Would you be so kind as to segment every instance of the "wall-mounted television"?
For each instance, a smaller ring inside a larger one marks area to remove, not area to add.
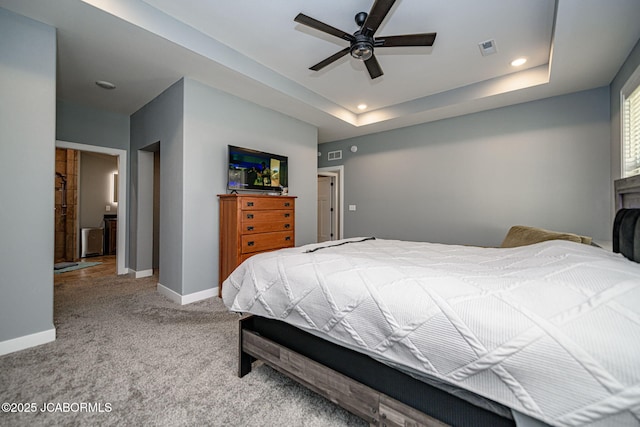
[[[227,186],[228,190],[259,190],[271,192],[280,192],[283,187],[288,187],[288,159],[286,156],[273,154],[261,151],[229,145],[228,148],[228,179]]]

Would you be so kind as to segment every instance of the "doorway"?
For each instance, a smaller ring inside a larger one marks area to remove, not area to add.
[[[56,143],[56,148],[86,152],[106,154],[117,157],[117,176],[114,174],[114,188],[117,187],[117,197],[118,203],[116,211],[117,211],[118,224],[116,232],[116,275],[127,274],[128,270],[125,266],[126,253],[127,205],[127,189],[126,185],[127,179],[127,152],[125,150],[89,145],[57,140]]]
[[[161,163],[160,142],[156,142],[137,151],[137,161],[136,202],[136,211],[132,225],[134,229],[135,251],[132,255],[130,267],[136,278],[148,277],[159,273],[160,257],[160,188],[161,174],[160,167]]]
[[[334,201],[335,176],[318,175],[317,180],[318,184],[317,207],[318,212],[317,215],[318,220],[317,227],[317,243],[334,240],[335,236],[336,222],[336,209]]]
[[[343,238],[343,188],[344,182],[343,175],[343,166],[335,166],[337,167],[319,168],[317,176],[318,182],[317,205],[318,212],[317,213],[317,242],[336,240]]]

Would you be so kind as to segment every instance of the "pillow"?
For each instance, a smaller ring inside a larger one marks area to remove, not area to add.
[[[571,233],[557,232],[534,227],[517,225],[510,228],[501,245],[502,248],[518,247],[550,240],[564,240],[581,243],[591,244],[591,237],[581,236]]]

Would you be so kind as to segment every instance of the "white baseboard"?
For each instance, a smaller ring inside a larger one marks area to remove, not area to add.
[[[44,331],[0,342],[0,356],[22,350],[55,341],[56,337],[56,329],[52,328]]]
[[[201,291],[186,295],[181,295],[174,291],[159,283],[157,285],[157,291],[174,302],[179,304],[184,305],[215,297],[218,295],[218,289],[217,287]]]
[[[153,269],[147,269],[149,270],[135,271],[134,270],[134,274],[136,279],[139,278],[149,277],[153,275]]]

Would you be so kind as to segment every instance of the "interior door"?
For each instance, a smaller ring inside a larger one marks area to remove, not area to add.
[[[318,196],[317,207],[318,211],[317,215],[318,219],[317,234],[317,242],[323,242],[333,240],[335,235],[334,230],[335,225],[333,219],[333,185],[334,177],[328,176],[318,176]]]

